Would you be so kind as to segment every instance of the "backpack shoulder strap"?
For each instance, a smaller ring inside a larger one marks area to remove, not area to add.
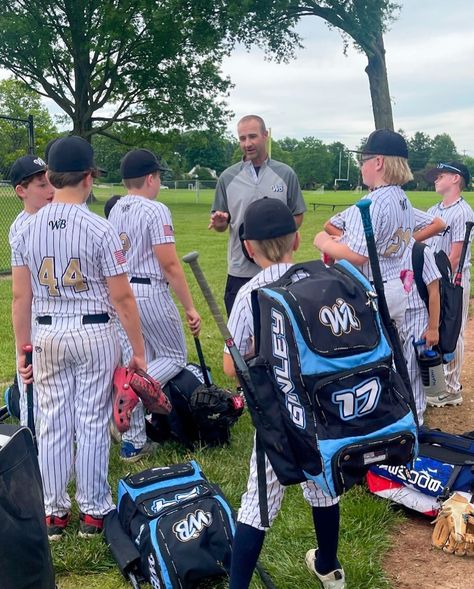
[[[415,283],[419,294],[421,298],[424,302],[428,309],[429,302],[428,299],[428,291],[423,279],[424,257],[424,251],[427,245],[419,242],[415,242],[412,249],[412,263]]]

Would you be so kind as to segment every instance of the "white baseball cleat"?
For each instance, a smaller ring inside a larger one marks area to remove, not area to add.
[[[320,581],[324,589],[346,589],[345,578],[345,574],[343,568],[336,569],[325,575],[321,575],[316,569],[315,562],[317,550],[311,549],[306,553],[305,562],[308,568]]]

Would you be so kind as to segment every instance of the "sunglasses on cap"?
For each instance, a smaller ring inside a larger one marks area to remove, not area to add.
[[[443,163],[439,163],[438,165],[437,163],[436,169],[442,170],[446,170],[457,173],[463,176],[464,175],[462,171],[459,169],[455,167],[448,164]]]

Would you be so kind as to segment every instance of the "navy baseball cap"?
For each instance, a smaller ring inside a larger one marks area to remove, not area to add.
[[[260,241],[272,239],[293,233],[297,231],[296,223],[293,215],[288,206],[280,200],[273,198],[265,197],[251,203],[247,208],[244,215],[243,228],[241,238],[243,240],[255,240]]]
[[[59,138],[57,137],[52,139],[47,143],[47,144],[45,148],[44,157],[45,160],[47,164],[48,163],[49,153],[51,149],[55,142],[59,140]]]
[[[401,157],[407,159],[408,157],[408,147],[406,141],[402,135],[391,130],[387,129],[378,129],[370,134],[365,145],[364,146],[361,151],[353,151],[356,153],[367,155],[380,155]]]
[[[120,171],[122,179],[140,178],[158,171],[169,171],[169,169],[163,166],[159,158],[152,152],[146,149],[134,149],[126,154],[121,160]]]
[[[122,196],[123,195],[112,195],[106,202],[104,205],[104,214],[106,219],[108,219],[112,209],[118,201]]]
[[[17,159],[12,166],[10,172],[10,178],[11,184],[15,187],[20,184],[27,178],[36,174],[46,171],[46,164],[39,156],[31,155],[26,155]]]
[[[470,182],[470,173],[468,169],[465,165],[460,162],[454,161],[446,163],[438,163],[436,167],[432,168],[425,173],[425,178],[430,182],[434,182],[437,177],[441,174],[448,173],[453,174],[457,174],[461,175],[464,179],[466,186],[469,186]]]
[[[94,154],[92,146],[84,138],[77,136],[68,136],[57,140],[51,145],[48,156],[48,169],[53,172],[60,173],[89,171],[98,169],[94,162]]]

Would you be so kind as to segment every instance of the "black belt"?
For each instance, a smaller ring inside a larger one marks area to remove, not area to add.
[[[86,315],[82,316],[82,324],[98,324],[107,323],[110,319],[109,313],[103,313],[101,314],[96,314]],[[37,316],[36,319],[37,323],[41,325],[52,325],[52,316],[44,315],[46,316]]]
[[[150,278],[134,277],[133,276],[130,280],[130,283],[135,284],[142,284],[151,285],[151,281]]]

